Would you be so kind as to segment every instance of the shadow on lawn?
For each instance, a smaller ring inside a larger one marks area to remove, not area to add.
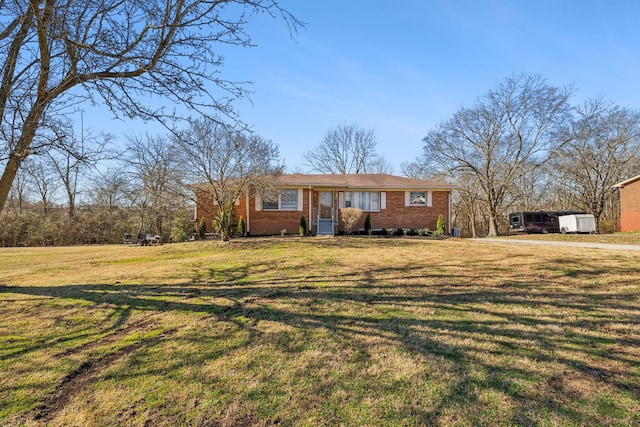
[[[403,411],[420,424],[436,424],[450,405],[481,405],[477,390],[492,389],[509,397],[517,405],[510,422],[521,425],[538,424],[531,414],[542,409],[569,423],[588,424],[595,421],[581,405],[588,405],[586,396],[577,396],[567,385],[568,380],[578,378],[597,387],[589,392],[595,396],[600,386],[636,401],[640,400],[640,384],[633,370],[637,363],[638,335],[623,335],[626,329],[636,330],[640,320],[637,295],[612,292],[598,292],[591,288],[548,287],[554,278],[542,278],[534,284],[507,278],[491,285],[479,285],[472,268],[460,274],[430,273],[427,277],[394,267],[329,276],[316,273],[251,281],[257,270],[268,266],[254,265],[236,269],[212,269],[206,282],[180,285],[88,285],[12,287],[0,285],[0,293],[7,295],[14,293],[60,299],[81,300],[113,308],[113,320],[109,327],[115,331],[122,327],[133,312],[175,312],[196,313],[231,323],[248,332],[247,338],[237,344],[237,348],[250,345],[261,333],[256,324],[260,321],[273,321],[301,330],[326,329],[344,343],[353,343],[366,336],[394,341],[399,348],[433,359],[443,360],[455,367],[456,380],[436,406],[427,407],[409,401]],[[546,266],[549,271],[566,271],[566,277],[594,280],[608,272],[595,266],[584,266],[576,273],[564,266],[567,260]],[[343,304],[350,309],[337,307],[331,314],[319,309],[327,304]],[[51,343],[38,341],[21,351],[28,352]],[[533,388],[523,388],[518,382],[523,379],[538,384]],[[206,357],[221,358],[227,350],[214,350]],[[284,339],[280,344],[284,351],[294,351]],[[490,364],[485,356],[491,356],[504,364]],[[539,370],[542,365],[551,367],[550,373]],[[483,370],[481,378],[472,371]],[[520,360],[532,361],[528,366]],[[18,352],[5,357],[17,357]]]

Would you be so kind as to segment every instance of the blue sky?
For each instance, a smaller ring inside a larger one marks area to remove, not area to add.
[[[289,169],[304,168],[302,154],[319,144],[328,130],[342,124],[354,124],[375,131],[378,152],[400,173],[400,164],[420,156],[423,138],[427,132],[462,106],[471,104],[506,77],[520,72],[541,74],[551,85],[576,87],[575,104],[587,98],[602,96],[623,107],[639,108],[640,90],[640,1],[502,0],[396,0],[392,2],[356,0],[281,0],[282,5],[307,24],[292,41],[284,22],[263,15],[252,20],[247,29],[258,46],[250,49],[234,48],[226,51],[222,77],[238,81],[253,81],[251,102],[237,102],[241,117],[263,136],[277,143]]]

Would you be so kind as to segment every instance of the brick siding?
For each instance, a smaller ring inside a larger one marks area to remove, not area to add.
[[[369,212],[371,219],[371,224],[374,229],[402,228],[413,229],[436,229],[438,218],[441,214],[445,221],[445,231],[449,230],[448,218],[449,200],[449,191],[432,191],[432,206],[405,206],[405,191],[386,191],[386,209],[382,209],[378,212]],[[305,217],[309,229],[314,232],[313,219],[309,218],[309,189],[303,189],[303,210],[285,211],[256,210],[255,197],[248,197],[249,218],[247,222],[247,198],[243,197],[235,207],[236,222],[241,216],[245,221],[246,230],[252,235],[278,235],[282,229],[286,229],[288,234],[297,234],[301,216]],[[207,226],[207,232],[211,232],[212,214],[215,209],[203,209],[202,206],[212,206],[211,197],[201,193],[198,198],[196,228],[203,217]],[[312,190],[311,212],[315,212],[318,205],[318,194],[317,190]],[[363,229],[367,212],[363,212],[362,216],[353,230]],[[344,226],[341,222],[338,229],[344,231]],[[337,192],[334,192],[336,203],[338,199]]]
[[[620,189],[621,217],[621,232],[636,231],[640,231],[640,181],[636,181],[629,184]]]
[[[432,192],[432,206],[404,206],[405,202],[405,191],[386,191],[386,209],[383,209],[378,212],[364,212],[361,218],[354,228],[354,230],[363,229],[365,220],[367,213],[371,216],[371,225],[373,229],[386,229],[393,228],[420,229],[429,228],[431,231],[436,229],[437,222],[439,215],[442,215],[445,221],[445,231],[448,231],[447,217],[449,200],[448,196],[449,192],[437,191]]]

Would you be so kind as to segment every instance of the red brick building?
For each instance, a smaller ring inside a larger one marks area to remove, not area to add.
[[[614,186],[620,189],[621,232],[640,231],[640,175],[639,175],[619,183]]]
[[[384,174],[320,174],[316,175],[302,174],[291,174],[280,177],[278,189],[262,194],[247,194],[240,200],[236,201],[235,212],[237,218],[243,217],[246,230],[250,235],[279,234],[285,228],[289,234],[297,234],[300,220],[304,216],[311,233],[331,235],[345,230],[340,215],[340,209],[347,207],[355,207],[363,210],[363,215],[354,229],[363,229],[366,214],[370,214],[372,229],[436,229],[437,219],[441,214],[445,221],[445,232],[450,233],[451,205],[451,193],[455,186],[446,183],[412,179]],[[199,222],[204,218],[209,230],[211,226],[210,210],[201,207],[212,205],[211,197],[199,194],[194,221]]]

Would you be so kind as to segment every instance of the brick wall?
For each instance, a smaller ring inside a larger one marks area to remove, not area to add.
[[[199,192],[197,198],[195,221],[195,229],[197,230],[202,219],[204,218],[208,234],[214,231],[212,224],[213,218],[218,209],[216,205],[213,204],[212,196],[205,193]],[[241,218],[244,218],[246,225],[246,197],[243,196],[235,206],[235,215],[234,224]]]
[[[621,231],[640,231],[640,181],[636,181],[631,183],[620,189],[621,217]]]
[[[386,208],[376,212],[370,212],[372,228],[377,229],[399,228],[418,229],[428,228],[435,231],[438,217],[442,215],[445,221],[445,232],[449,232],[449,224],[446,224],[449,205],[449,192],[443,191],[432,191],[432,206],[405,206],[405,191],[386,191]],[[241,217],[245,220],[247,230],[252,235],[278,235],[282,229],[286,229],[288,234],[297,234],[301,216],[305,217],[309,229],[314,233],[315,229],[309,216],[309,189],[303,189],[303,207],[301,211],[274,211],[256,210],[255,197],[251,196],[248,200],[249,220],[247,221],[247,206],[245,196],[235,207],[237,219]],[[207,232],[211,232],[212,214],[200,206],[212,206],[211,198],[200,194],[196,227],[204,216],[207,227]],[[318,206],[318,192],[312,189],[311,198],[311,208],[312,216]],[[353,230],[363,229],[367,212],[365,211]],[[338,230],[344,230],[342,222]],[[336,207],[338,198],[335,193]]]
[[[410,229],[420,229],[429,228],[431,231],[436,229],[438,216],[442,215],[445,221],[445,232],[448,232],[448,224],[446,224],[448,211],[448,192],[436,191],[432,192],[432,206],[405,206],[405,191],[386,191],[386,209],[380,210],[380,212],[369,212],[371,219],[371,224],[373,229],[405,228]],[[355,230],[364,228],[364,221],[368,212],[364,212],[360,220],[354,228]],[[340,229],[343,229],[342,223]]]
[[[298,234],[298,229],[302,215],[306,218],[308,230],[312,227],[308,217],[309,215],[309,189],[303,189],[303,194],[302,199],[303,203],[302,210],[288,211],[256,210],[256,204],[254,196],[249,197],[249,233],[254,236],[263,234],[270,235],[279,235],[282,229],[286,229],[288,234]]]

